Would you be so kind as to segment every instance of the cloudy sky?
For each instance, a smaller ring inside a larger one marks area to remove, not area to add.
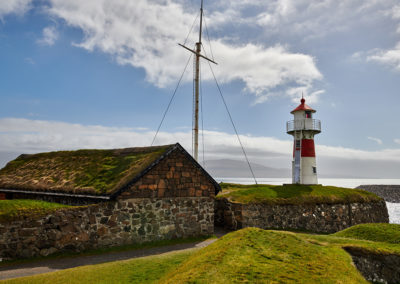
[[[205,0],[205,30],[203,41],[206,54],[219,63],[213,67],[251,161],[270,167],[290,168],[292,138],[285,131],[285,122],[291,119],[290,111],[297,106],[302,92],[310,106],[317,110],[316,117],[322,120],[323,132],[316,137],[318,171],[326,176],[347,176],[400,178],[400,4],[398,0],[358,0],[336,1],[277,0],[271,1],[252,0],[210,1]],[[150,145],[163,113],[188,60],[189,65],[155,144],[179,142],[191,153],[192,97],[192,60],[189,53],[176,44],[185,42],[190,48],[195,45],[200,0],[36,0],[7,0],[0,3],[0,167],[19,154],[65,149],[130,147]],[[243,159],[238,143],[207,64],[203,62],[202,69],[203,118],[205,159]]]

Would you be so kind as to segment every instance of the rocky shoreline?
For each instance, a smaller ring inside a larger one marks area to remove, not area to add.
[[[375,194],[381,197],[387,202],[396,203],[400,203],[400,185],[361,185],[356,188],[361,189],[362,189]]]

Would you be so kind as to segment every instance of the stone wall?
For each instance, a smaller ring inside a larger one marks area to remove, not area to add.
[[[225,199],[217,199],[215,209],[215,221],[216,225],[235,230],[247,227],[257,227],[265,229],[288,229],[303,230],[315,232],[330,233],[336,232],[357,224],[366,223],[388,223],[389,219],[386,204],[383,200],[378,202],[370,203],[334,204],[314,204],[292,205],[243,204],[232,203]]]
[[[35,217],[29,217],[24,219],[0,223],[0,258],[6,259],[31,257],[40,255],[44,256],[61,251],[80,251],[91,249],[160,240],[213,234],[214,228],[214,199],[209,197],[179,197],[177,198],[164,198],[154,199],[150,198],[128,199],[69,209],[61,209],[47,216]]]
[[[357,187],[358,189],[362,189],[373,193],[383,198],[384,198],[385,201],[395,203],[400,203],[400,185],[362,185]]]
[[[400,256],[393,254],[380,254],[369,252],[359,248],[355,247],[348,247],[344,249],[352,256],[353,262],[357,268],[361,273],[365,279],[374,283],[400,283]]]

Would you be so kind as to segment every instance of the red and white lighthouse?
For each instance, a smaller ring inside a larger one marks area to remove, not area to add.
[[[318,184],[314,138],[315,135],[321,133],[321,120],[313,119],[313,115],[316,111],[307,105],[304,98],[301,99],[301,104],[290,113],[294,115],[294,120],[288,121],[287,124],[287,133],[294,137],[292,171],[292,184]]]

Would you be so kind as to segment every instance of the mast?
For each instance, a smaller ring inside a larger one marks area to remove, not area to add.
[[[194,134],[194,147],[193,152],[195,161],[198,161],[198,143],[199,121],[199,96],[200,74],[200,57],[205,59],[217,65],[217,63],[201,54],[202,36],[202,31],[203,9],[203,0],[201,0],[200,17],[199,39],[196,44],[196,48],[197,49],[193,50],[183,45],[179,44],[179,45],[195,54],[195,76],[194,80],[195,84],[195,100],[194,115],[193,113],[194,119],[194,126],[193,130]]]
[[[199,117],[199,87],[200,81],[199,83],[200,77],[200,59],[201,47],[202,27],[203,5],[203,0],[201,0],[200,17],[199,41],[196,44],[196,50],[195,71],[195,103],[194,124],[194,157],[197,162],[198,160],[198,147]]]

